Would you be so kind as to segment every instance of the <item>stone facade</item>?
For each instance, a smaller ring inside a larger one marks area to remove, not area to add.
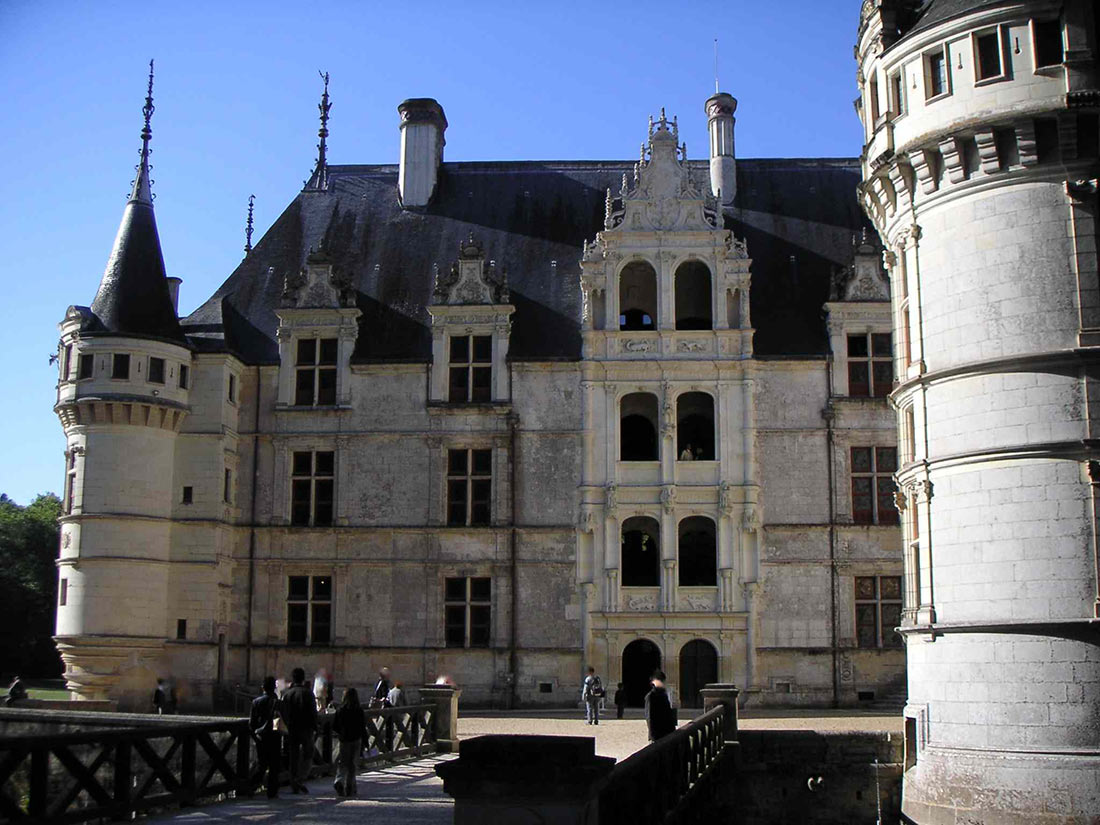
[[[58,639],[74,694],[142,707],[157,675],[173,674],[186,703],[205,704],[222,688],[303,667],[329,670],[339,684],[368,684],[383,664],[410,685],[448,676],[462,686],[464,701],[501,706],[575,703],[584,666],[594,664],[610,687],[622,679],[637,698],[654,666],[662,666],[678,702],[693,705],[704,682],[736,681],[749,702],[802,705],[852,704],[897,693],[904,680],[904,656],[892,629],[900,612],[901,548],[892,488],[896,443],[888,392],[890,311],[880,252],[843,208],[855,167],[850,161],[733,161],[733,97],[718,94],[706,105],[715,158],[689,162],[674,119],[653,120],[638,164],[581,163],[536,170],[442,163],[444,114],[433,100],[402,103],[401,167],[324,166],[217,294],[181,323],[186,344],[96,327],[95,311],[75,306],[63,324],[57,409],[69,440],[72,482],[63,523]],[[477,186],[517,186],[513,215],[470,217]],[[786,176],[812,175],[829,186],[814,202],[815,184],[798,188],[787,217],[764,199]],[[124,352],[132,356],[125,377],[113,365]],[[589,204],[593,181],[614,181]]]
[[[893,297],[898,385],[891,397],[899,415],[899,500],[904,528],[907,603],[904,619],[909,681],[904,812],[920,823],[1083,822],[1100,811],[1100,559],[1097,554],[1095,440],[1091,409],[1098,358],[1096,223],[1098,158],[1097,14],[1088,1],[933,3],[917,12],[913,3],[865,1],[857,50],[866,141],[861,197],[885,244]]]

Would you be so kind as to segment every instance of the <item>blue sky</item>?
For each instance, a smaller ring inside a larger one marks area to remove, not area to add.
[[[650,115],[663,106],[678,118],[689,156],[702,157],[707,146],[703,102],[713,89],[713,38],[718,37],[721,86],[738,98],[737,151],[743,157],[857,156],[862,144],[852,101],[857,95],[853,55],[859,0],[587,3],[397,2],[260,3],[3,0],[0,4],[0,97],[7,113],[0,134],[0,244],[0,374],[7,397],[0,407],[0,490],[22,503],[62,485],[64,439],[53,409],[57,370],[48,364],[66,306],[91,303],[108,256],[136,164],[148,59],[156,58],[153,173],[157,216],[168,273],[182,278],[181,313],[192,311],[228,276],[242,256],[247,198],[255,193],[257,241],[301,187],[314,162],[321,69],[331,75],[330,163],[396,163],[399,144],[396,105],[407,97],[436,97],[448,113],[446,160],[634,158]]]

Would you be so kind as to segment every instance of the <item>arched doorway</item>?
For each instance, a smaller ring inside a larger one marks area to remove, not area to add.
[[[643,707],[645,695],[650,691],[650,680],[653,674],[661,665],[661,656],[659,648],[652,642],[646,639],[638,639],[631,642],[624,648],[622,658],[622,678],[626,699],[626,704],[631,707]]]
[[[702,708],[701,689],[708,683],[718,682],[718,662],[717,651],[708,641],[698,639],[688,642],[680,651],[680,694],[682,707]]]

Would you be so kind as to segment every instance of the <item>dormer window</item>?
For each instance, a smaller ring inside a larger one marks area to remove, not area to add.
[[[149,383],[165,384],[165,359],[157,357],[149,357],[147,379]]]
[[[976,82],[998,79],[1004,76],[1005,72],[1004,68],[1000,35],[997,29],[974,34],[974,45]]]
[[[112,379],[119,379],[128,380],[130,376],[130,355],[125,353],[114,353],[112,363]]]
[[[491,401],[492,369],[492,337],[488,335],[449,336],[449,391],[448,400],[453,403]]]
[[[94,370],[94,356],[89,353],[85,353],[78,356],[77,369],[77,380],[92,379]]]
[[[295,375],[295,406],[330,406],[336,404],[338,339],[334,338],[311,339],[299,339],[297,345]]]

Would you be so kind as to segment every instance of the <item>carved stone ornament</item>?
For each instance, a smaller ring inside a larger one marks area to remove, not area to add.
[[[754,505],[750,504],[746,504],[742,514],[742,528],[747,532],[755,532],[759,525],[758,514]]]
[[[708,347],[706,341],[694,340],[689,339],[687,340],[681,340],[677,342],[677,351],[683,353],[695,353],[705,351]]]
[[[649,353],[653,348],[653,342],[646,339],[627,339],[622,342],[622,347],[625,352],[634,353]]]
[[[458,257],[447,271],[436,268],[433,302],[437,304],[454,305],[470,305],[503,304],[510,300],[506,274],[502,268],[498,269],[495,261],[490,261],[486,265],[483,247],[471,234],[460,246]]]
[[[629,596],[626,601],[626,609],[630,611],[655,611],[657,607],[656,597],[648,594],[639,594]]]
[[[907,507],[907,495],[901,491],[895,491],[894,496],[894,500],[895,508],[900,512],[904,512]]]
[[[590,507],[583,504],[579,510],[577,526],[581,533],[593,533],[595,529],[596,523],[595,515]]]
[[[733,489],[731,484],[727,480],[720,483],[719,494],[719,508],[723,514],[728,516],[732,514],[734,505],[733,496]]]
[[[709,611],[714,609],[714,601],[712,597],[701,595],[689,595],[679,598],[679,608],[695,612]]]
[[[336,267],[330,256],[323,247],[318,251],[310,250],[304,267],[294,274],[288,272],[284,279],[284,287],[282,295],[282,306],[287,307],[328,309],[355,306],[355,293],[349,274],[342,269]]]
[[[663,507],[666,513],[671,513],[675,505],[676,495],[676,488],[670,485],[667,485],[661,488],[660,499]]]
[[[606,488],[605,495],[605,506],[608,512],[614,511],[617,507],[617,487],[615,484],[611,484]]]

